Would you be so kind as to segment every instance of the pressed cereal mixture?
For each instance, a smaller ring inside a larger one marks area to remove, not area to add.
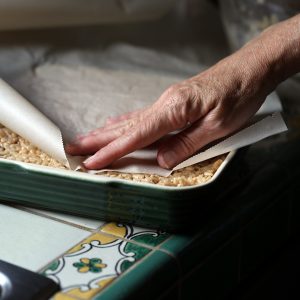
[[[10,130],[10,129],[3,127],[0,123],[0,158],[2,158],[19,161],[23,162],[36,164],[58,168],[64,168],[66,167],[59,162],[43,152],[29,142]]]
[[[224,160],[227,155],[223,155],[176,171],[166,178],[158,175],[142,174],[135,174],[123,173],[112,171],[103,172],[101,175],[116,178],[124,179],[139,182],[144,182],[166,186],[175,186],[179,187],[195,185],[204,183],[211,179]],[[27,141],[10,130],[4,127],[0,123],[0,158],[2,158],[24,162],[59,168],[66,168],[66,167],[37,148]]]

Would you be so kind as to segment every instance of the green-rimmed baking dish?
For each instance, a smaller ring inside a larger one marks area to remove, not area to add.
[[[171,187],[142,183],[71,171],[0,159],[0,201],[63,212],[99,219],[131,223],[142,226],[172,230],[176,230],[188,225],[195,214],[205,210],[208,205],[212,203],[219,191],[219,187],[223,177],[225,168],[232,164],[232,160],[236,157],[237,151],[232,151],[228,155],[211,180],[204,184],[187,187]]]

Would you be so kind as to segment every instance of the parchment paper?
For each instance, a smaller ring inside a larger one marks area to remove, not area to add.
[[[69,139],[77,133],[81,133],[102,125],[107,117],[145,106],[152,103],[169,85],[181,80],[182,78],[163,75],[126,71],[104,70],[94,69],[90,67],[80,68],[48,65],[37,68],[33,77],[31,74],[19,81],[18,85],[30,102],[50,118],[47,118],[36,110],[23,98],[2,82],[0,98],[0,122],[36,145],[46,152],[65,164],[68,158],[63,151],[60,131],[54,124],[58,125],[62,132],[65,139]],[[188,161],[181,164],[175,168],[186,166],[255,142],[270,135],[281,132],[287,129],[279,114],[261,121],[244,130],[233,136],[225,142]],[[109,169],[123,172],[146,173],[168,176],[170,172],[159,167],[156,162],[156,148],[136,151],[112,164]],[[260,113],[268,113],[281,109],[281,105],[273,94],[265,103]],[[69,158],[70,165],[73,170],[83,158]]]
[[[68,157],[64,150],[62,134],[59,128],[51,121],[4,81],[0,78],[0,123],[3,125],[29,141],[54,158],[66,166],[74,170],[83,159],[79,157]]]
[[[0,79],[0,122],[5,126],[29,141],[50,155],[64,164],[68,166],[67,158],[63,146],[61,133],[58,127],[53,124],[50,120],[41,113],[25,99],[5,82]]]

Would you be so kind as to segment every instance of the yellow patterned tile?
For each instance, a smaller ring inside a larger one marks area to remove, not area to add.
[[[105,279],[100,281],[97,283],[98,287],[84,291],[79,288],[70,289],[70,290],[65,292],[64,295],[70,298],[56,298],[53,300],[61,300],[78,299],[87,300],[91,299],[96,295],[107,285],[114,280],[115,276],[111,278]],[[74,298],[72,297],[73,295],[74,297]]]
[[[54,300],[69,300],[78,299],[87,300],[91,299],[97,294],[106,286],[136,262],[150,252],[151,250],[126,241],[122,240],[117,237],[110,237],[100,233],[92,234],[92,235],[74,247],[58,259],[54,261],[44,269],[43,274],[58,283],[62,289],[62,292],[55,295]]]
[[[51,299],[54,300],[77,300],[77,299],[70,296],[65,293],[60,292],[56,294],[55,294],[53,298]]]
[[[154,247],[158,245],[168,238],[169,234],[161,231],[150,229],[129,225],[128,224],[124,225],[119,223],[112,222],[106,224],[100,228],[101,232],[113,235],[120,238],[125,238],[133,241],[138,242],[147,246]]]
[[[100,233],[97,233],[92,235],[86,239],[81,243],[77,245],[68,251],[69,254],[74,253],[79,251],[87,245],[90,245],[91,243],[98,244],[96,243],[103,245],[110,244],[116,241],[117,239],[117,237],[111,237],[104,235]]]
[[[105,233],[111,234],[118,237],[122,238],[126,238],[129,232],[128,231],[128,227],[122,224],[118,224],[114,222],[112,222],[103,225],[100,230]]]

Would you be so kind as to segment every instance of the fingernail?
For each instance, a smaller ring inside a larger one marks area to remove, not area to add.
[[[168,168],[174,167],[172,166],[175,165],[177,157],[176,158],[176,153],[171,150],[166,150],[168,151],[162,152],[161,157],[162,161],[163,159],[164,165]]]
[[[88,158],[84,161],[83,162],[84,166],[86,164],[92,163],[94,160],[93,156],[92,156]]]

